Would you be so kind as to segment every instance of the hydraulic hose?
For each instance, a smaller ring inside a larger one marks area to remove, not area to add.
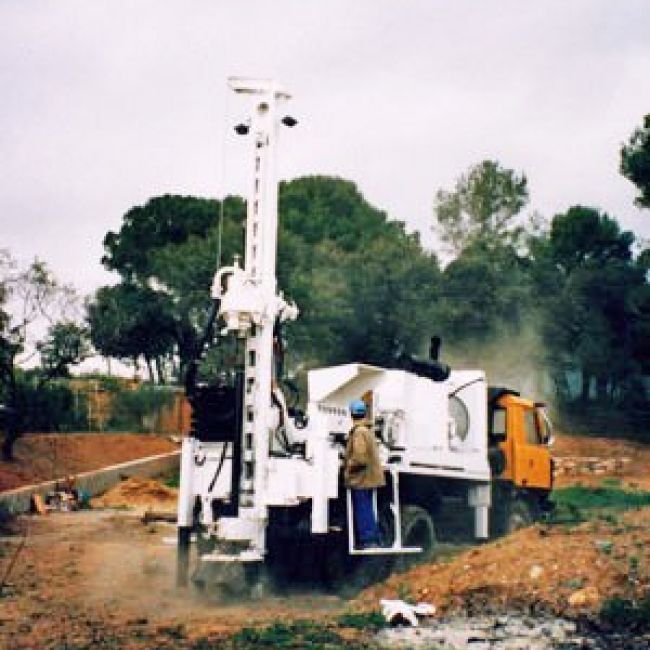
[[[211,309],[208,318],[203,334],[196,348],[193,357],[188,364],[184,382],[186,394],[190,397],[194,394],[196,387],[196,379],[198,371],[198,366],[207,345],[213,335],[214,325],[218,315],[220,306],[220,299],[215,299],[212,303]]]

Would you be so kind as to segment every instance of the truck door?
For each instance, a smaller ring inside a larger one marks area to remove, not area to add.
[[[514,483],[521,487],[551,489],[551,462],[550,453],[545,441],[544,432],[537,411],[532,405],[528,407],[520,404],[513,414],[516,419],[517,431],[519,435],[514,436]]]

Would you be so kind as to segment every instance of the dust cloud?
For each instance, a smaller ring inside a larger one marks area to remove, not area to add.
[[[486,373],[488,385],[506,387],[519,391],[521,395],[537,401],[543,401],[552,407],[554,393],[551,379],[545,364],[545,351],[538,332],[532,324],[515,333],[510,333],[479,343],[468,343],[461,345],[446,344],[443,340],[441,359],[455,369],[483,369]]]

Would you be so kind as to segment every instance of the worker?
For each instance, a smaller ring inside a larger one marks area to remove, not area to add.
[[[375,489],[385,485],[384,473],[380,460],[376,440],[370,425],[366,420],[367,406],[363,400],[353,400],[350,405],[350,412],[353,422],[347,441],[344,466],[345,486],[351,490],[354,518],[356,547],[361,549],[380,548],[382,541],[373,504]]]

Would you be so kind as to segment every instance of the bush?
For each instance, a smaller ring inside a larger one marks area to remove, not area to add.
[[[164,388],[147,384],[143,384],[136,389],[121,388],[115,393],[112,408],[111,416],[108,422],[108,430],[124,430],[140,432],[149,432],[153,430],[155,425],[155,416],[163,407],[171,404],[174,399],[174,393]]]
[[[18,375],[16,403],[14,413],[16,429],[20,432],[34,431],[39,432],[71,431],[87,428],[86,409],[75,402],[75,396],[65,383],[60,381],[50,382],[40,385],[36,374],[24,373]]]
[[[614,597],[607,600],[603,605],[600,612],[600,616],[603,621],[616,628],[637,632],[650,630],[650,594],[639,601],[634,601],[618,597]]]
[[[383,615],[378,612],[369,612],[365,613],[345,613],[339,616],[337,622],[340,627],[366,630],[368,629],[377,630],[387,626],[386,620]]]
[[[233,637],[234,647],[242,650],[248,648],[278,648],[307,649],[311,650],[346,647],[343,639],[325,626],[308,621],[299,621],[292,624],[276,623],[264,628],[244,628]]]
[[[629,491],[608,485],[596,488],[588,488],[580,486],[573,486],[554,490],[551,499],[558,506],[563,506],[567,508],[588,509],[595,509],[610,508],[622,510],[641,507],[650,505],[650,492],[638,491]]]

